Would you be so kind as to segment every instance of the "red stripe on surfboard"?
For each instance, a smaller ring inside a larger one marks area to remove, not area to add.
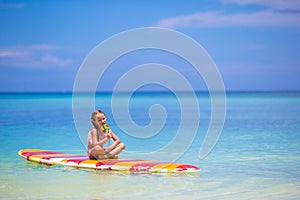
[[[53,155],[55,156],[50,156],[49,158],[48,156],[46,157],[41,158],[47,160],[54,158],[64,158],[69,159],[67,158],[73,159],[73,158],[77,160],[78,159],[85,159],[85,160],[89,159],[89,157],[81,155],[76,155],[62,156],[57,156]]]
[[[78,165],[82,162],[90,159],[87,157],[85,158],[87,159],[71,159],[66,161],[66,163],[73,162],[73,163],[77,163]]]
[[[195,171],[199,171],[201,169],[195,166],[189,165],[182,164],[184,165],[181,165],[177,167],[176,167],[175,171],[189,171],[187,170],[191,169]]]
[[[138,163],[133,165],[130,169],[130,171],[149,171],[152,167],[157,165],[160,164],[165,164],[169,162],[161,162],[157,161],[159,162],[152,162]]]
[[[138,161],[140,160],[102,160],[98,162],[94,165],[97,167],[106,165],[107,166],[113,166],[115,164],[125,162],[129,162]],[[85,158],[83,159],[76,159],[76,158],[74,159],[66,160],[66,163],[71,162],[77,163],[78,165],[82,162],[88,160],[90,160],[87,156],[85,160]]]
[[[60,152],[56,152],[44,151],[40,151],[36,152],[22,152],[21,155],[26,157],[26,159],[29,159],[30,156],[38,155],[42,155],[57,154],[61,154]]]

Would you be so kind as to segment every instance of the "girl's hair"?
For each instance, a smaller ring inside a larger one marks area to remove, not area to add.
[[[99,112],[97,113],[101,113],[105,115],[105,113],[101,110],[95,110]]]
[[[95,128],[99,129],[100,128],[98,122],[98,120],[96,116],[97,114],[102,113],[105,115],[105,113],[101,110],[97,110],[93,112],[92,111],[91,118],[91,122]]]

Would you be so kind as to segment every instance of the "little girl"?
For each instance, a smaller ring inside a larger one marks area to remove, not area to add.
[[[104,112],[100,110],[97,110],[92,113],[91,118],[91,123],[92,123],[94,127],[89,131],[88,136],[88,155],[90,159],[103,159],[118,158],[118,154],[123,150],[125,149],[125,144],[120,142],[120,140],[106,124],[106,117]],[[108,142],[111,138],[114,140],[113,144],[106,148],[103,147],[104,144]],[[101,130],[101,127],[105,126],[106,125],[105,129]]]

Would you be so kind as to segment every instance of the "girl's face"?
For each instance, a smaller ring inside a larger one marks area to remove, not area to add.
[[[101,127],[103,125],[106,124],[106,116],[102,113],[98,113],[97,116],[98,122]]]

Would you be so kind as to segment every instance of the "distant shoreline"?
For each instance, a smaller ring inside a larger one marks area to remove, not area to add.
[[[73,91],[27,91],[29,92],[21,91],[0,91],[0,95],[6,95],[4,94],[11,95],[73,95]],[[249,90],[233,90],[229,91],[225,91],[227,95],[228,94],[281,94],[286,93],[286,94],[290,93],[291,94],[300,93],[300,90]],[[104,94],[110,95],[115,94],[127,94],[132,92],[128,91],[117,92],[105,91],[98,91],[96,92],[77,92],[74,94],[95,94],[99,95]],[[135,91],[132,93],[136,94],[173,94],[176,92],[168,91]],[[209,91],[196,91],[192,92],[188,91],[178,91],[175,93],[184,93],[188,94],[192,93],[201,94],[209,94]],[[218,93],[218,91],[215,92]]]

